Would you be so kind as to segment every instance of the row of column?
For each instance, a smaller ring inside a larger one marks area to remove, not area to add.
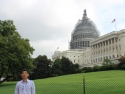
[[[111,38],[113,39],[106,40],[93,45],[91,45],[91,59],[92,57],[91,62],[93,62],[94,63],[103,61],[105,58],[110,58],[108,59],[115,58],[117,56],[114,55],[117,55],[118,58],[118,55],[120,55],[120,53],[118,53],[118,50],[121,50],[121,45],[118,45],[118,39],[116,38]]]
[[[91,46],[91,50],[92,48],[91,53],[92,58],[93,57],[100,56],[100,54],[105,54],[111,52],[115,51],[114,52],[117,50],[119,49],[117,48],[121,49],[121,46],[119,45],[117,45],[117,39],[115,38],[113,38],[105,41],[103,41],[102,42],[92,45]]]

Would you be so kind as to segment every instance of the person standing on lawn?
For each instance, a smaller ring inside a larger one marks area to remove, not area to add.
[[[36,94],[35,91],[35,85],[33,81],[28,79],[29,75],[29,74],[27,69],[23,69],[21,73],[22,80],[18,82],[17,82],[15,90],[15,94]]]

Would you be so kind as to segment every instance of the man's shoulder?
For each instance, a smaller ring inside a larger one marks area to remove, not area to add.
[[[20,81],[18,81],[17,84],[18,85],[22,84],[22,80]]]
[[[34,81],[27,79],[27,82],[32,83],[34,83]],[[22,84],[23,82],[23,80],[21,80],[16,83],[18,84]]]
[[[22,80],[21,80],[16,83],[22,83]]]
[[[28,79],[27,81],[31,83],[35,83],[33,81]]]

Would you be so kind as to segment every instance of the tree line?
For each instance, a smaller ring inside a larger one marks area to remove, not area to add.
[[[68,58],[62,57],[61,59],[57,58],[53,63],[50,59],[48,59],[46,55],[39,55],[38,57],[34,58],[32,58],[33,51],[36,50],[30,45],[29,41],[30,40],[26,38],[22,38],[21,36],[16,29],[16,28],[12,20],[6,20],[4,21],[0,20],[0,79],[3,77],[6,78],[2,81],[0,80],[0,84],[5,81],[11,78],[11,80],[19,80],[20,78],[20,71],[25,68],[28,69],[31,75],[30,76],[31,79],[38,79],[57,76],[70,74],[77,73],[87,72],[104,70],[119,69],[124,69],[125,71],[125,65],[124,61],[117,64],[112,63],[109,59],[105,59],[103,64],[102,66],[98,66],[96,65],[93,67],[85,67],[81,69],[80,69],[78,64],[73,64]]]
[[[35,67],[34,71],[33,69],[33,74],[29,77],[32,79],[38,79],[50,77],[54,77],[57,76],[71,74],[80,72],[79,71],[79,65],[77,64],[73,64],[68,58],[62,57],[61,59],[57,58],[53,63],[50,59],[48,59],[46,55],[39,55],[38,57],[34,59],[33,64]]]

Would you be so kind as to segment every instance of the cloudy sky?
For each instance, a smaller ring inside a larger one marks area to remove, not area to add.
[[[31,57],[36,57],[39,55],[45,55],[49,58],[51,59],[51,56],[57,49],[58,46],[60,48],[57,50],[63,51],[68,50],[68,42],[70,41],[71,37],[71,32],[73,31],[75,24],[79,21],[77,20],[82,19],[83,14],[83,10],[86,9],[87,11],[87,15],[96,25],[101,34],[102,35],[103,35],[116,30],[117,29],[118,31],[124,29],[125,29],[125,0],[0,0],[0,20],[13,20],[17,30],[23,38],[28,38],[30,41],[31,46],[33,46],[35,50],[33,56]],[[115,23],[111,23],[113,19],[116,19],[116,29],[115,27]]]

